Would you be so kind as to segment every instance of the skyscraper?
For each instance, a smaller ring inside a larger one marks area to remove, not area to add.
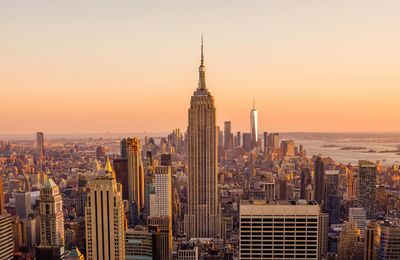
[[[263,147],[265,154],[268,150],[268,134],[267,132],[263,132]]]
[[[48,179],[44,185],[40,192],[40,210],[39,208],[40,216],[40,246],[64,246],[64,227],[63,204],[62,197],[59,191],[59,187],[56,185],[52,179]]]
[[[341,197],[338,193],[339,187],[339,171],[335,170],[329,170],[325,171],[325,181],[324,204],[325,212],[328,213],[329,217],[329,223],[332,224],[339,224],[340,222],[340,203],[342,198]]]
[[[326,259],[327,254],[328,250],[328,232],[329,218],[328,214],[324,213],[320,213],[319,215],[318,234],[318,254],[319,258],[317,259]]]
[[[13,235],[12,220],[11,215],[3,213],[4,214],[0,214],[0,259],[5,260],[10,260],[14,259],[13,254],[14,249],[13,244]],[[3,195],[2,193],[1,196]]]
[[[236,134],[236,143],[235,147],[240,147],[241,145],[241,133],[239,130]]]
[[[13,256],[14,247],[13,244],[13,238],[18,234],[13,234],[13,228],[11,215],[10,215],[5,212],[4,206],[4,202],[3,183],[1,175],[0,177],[0,259],[9,260],[14,259]]]
[[[114,159],[113,160],[113,167],[115,171],[116,175],[116,180],[117,182],[122,184],[123,198],[123,200],[129,200],[129,191],[128,172],[128,162],[127,158],[116,158]]]
[[[321,157],[319,156],[315,159],[314,166],[314,198],[317,203],[322,204],[324,199],[324,178],[325,172],[324,167],[324,163]]]
[[[281,145],[281,150],[282,158],[287,157],[293,157],[295,155],[294,148],[294,141],[292,140],[282,140]]]
[[[366,215],[367,219],[372,219],[375,217],[376,209],[376,181],[377,169],[376,164],[368,161],[359,161],[359,182],[358,199],[360,206],[366,210]]]
[[[19,191],[15,193],[16,211],[17,215],[21,218],[25,218],[30,214],[32,213],[31,204],[31,192]]]
[[[272,133],[268,134],[268,147],[272,149],[276,149],[280,147],[280,142],[279,142],[280,140],[279,133]]]
[[[224,149],[227,150],[232,149],[233,147],[233,140],[231,125],[231,121],[225,121],[224,124]]]
[[[378,235],[379,227],[378,223],[373,221],[372,221],[367,224],[365,231],[365,235],[364,244],[365,242],[364,251],[364,260],[372,260],[376,259],[375,254],[375,240],[379,241],[380,237]]]
[[[303,199],[307,199],[306,194],[306,192],[307,186],[311,184],[312,182],[310,170],[309,168],[303,168],[301,172],[300,182],[300,198]]]
[[[354,185],[355,187],[353,172],[351,170],[351,165],[347,166],[349,167],[346,167],[347,186],[347,188],[346,190],[347,196],[348,199],[353,199],[355,197],[354,190]]]
[[[166,158],[169,156],[162,156],[164,163],[169,163],[169,165],[163,165],[156,167],[154,182],[155,192],[155,213],[151,212],[151,216],[148,220],[149,225],[158,225],[160,229],[160,235],[161,243],[159,248],[161,256],[160,260],[167,260],[171,258],[172,254],[172,248],[173,244],[172,239],[172,178],[170,162]]]
[[[41,132],[37,132],[36,136],[37,138],[37,155],[39,159],[43,159],[45,155],[44,144],[44,134]]]
[[[258,112],[255,107],[255,100],[253,97],[253,107],[251,111],[250,112],[250,120],[251,138],[252,148],[256,147],[257,146],[258,138]]]
[[[136,224],[144,207],[145,194],[144,193],[144,168],[142,160],[140,139],[134,138],[127,138],[128,164],[128,185],[129,195],[129,221],[130,225]]]
[[[128,139],[124,138],[120,141],[120,154],[121,158],[126,159],[127,157],[127,140]]]
[[[172,202],[171,204],[172,196],[172,186],[171,167],[166,165],[162,165],[157,167],[156,166],[155,178],[154,182],[155,190],[156,208],[155,206],[156,211],[155,216],[172,216]]]
[[[186,233],[191,237],[216,237],[220,236],[220,209],[218,195],[218,173],[217,169],[218,151],[218,137],[217,139],[218,130],[216,124],[216,109],[214,103],[214,98],[206,88],[205,75],[206,69],[204,65],[203,46],[202,42],[201,49],[201,64],[199,68],[199,81],[198,86],[191,99],[190,107],[188,113],[188,158],[189,162],[188,185],[188,212],[184,219],[184,228]]]
[[[116,182],[114,174],[107,172],[106,174],[98,175],[94,180],[90,182],[90,190],[88,194],[87,202],[85,210],[85,215],[86,251],[88,260],[121,260],[125,259],[125,248],[124,225],[125,215],[122,197],[122,186]]]
[[[250,152],[252,148],[252,140],[251,133],[243,133],[242,139],[243,149],[248,152]]]

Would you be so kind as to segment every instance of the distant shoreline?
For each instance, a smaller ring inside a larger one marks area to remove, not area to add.
[[[315,139],[328,141],[332,138],[336,139],[357,138],[366,138],[370,139],[379,138],[394,138],[400,140],[400,132],[279,132],[281,139],[307,139],[311,140]],[[45,138],[49,140],[64,139],[87,139],[91,138],[96,139],[101,138],[114,139],[132,136],[143,138],[146,136],[153,137],[164,137],[171,133],[173,129],[169,132],[148,132],[114,133],[109,132],[103,133],[80,133],[58,134],[44,132]],[[6,141],[11,140],[19,141],[20,140],[36,140],[36,133],[29,133],[27,134],[0,134],[0,140]],[[368,140],[372,142],[375,140]],[[392,139],[387,141],[393,141]],[[261,131],[260,136],[261,138]]]

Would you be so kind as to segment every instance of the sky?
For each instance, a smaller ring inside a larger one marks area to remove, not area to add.
[[[0,134],[25,134],[40,131],[53,134],[68,133],[87,133],[166,132],[176,128],[186,129],[190,97],[197,86],[200,57],[200,36],[204,33],[204,43],[207,87],[215,98],[218,124],[223,127],[223,121],[232,121],[233,131],[250,132],[250,111],[254,96],[259,114],[259,131],[361,132],[400,131],[400,1],[337,0],[333,1],[308,0],[196,1],[141,1],[127,0],[111,1],[73,0],[65,1],[43,0],[28,1],[2,0],[0,6]]]

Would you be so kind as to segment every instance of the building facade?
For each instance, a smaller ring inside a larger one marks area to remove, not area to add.
[[[258,142],[258,112],[255,107],[255,102],[253,98],[253,107],[250,112],[250,124],[251,136],[251,140],[252,148],[256,147]]]
[[[111,173],[99,175],[90,183],[90,189],[88,194],[85,212],[86,253],[88,260],[121,260],[125,259],[125,243],[124,230],[125,214],[122,197],[122,186],[116,182],[115,177]]]
[[[324,188],[325,184],[324,180],[325,176],[324,162],[320,156],[318,156],[315,161],[314,164],[314,198],[317,203],[321,205],[322,209],[323,208],[324,196],[325,195]]]
[[[217,169],[218,151],[218,129],[216,125],[216,110],[213,97],[207,89],[205,81],[205,70],[203,52],[203,46],[202,44],[201,63],[199,70],[199,82],[198,87],[191,98],[190,107],[188,113],[188,159],[189,163],[188,184],[188,212],[184,218],[184,228],[186,233],[191,237],[216,237],[220,236],[220,209],[218,195],[218,173]]]
[[[37,155],[40,160],[43,160],[45,156],[44,138],[44,134],[41,132],[37,132],[36,136],[37,138],[37,144],[36,149]]]
[[[400,226],[393,223],[388,222],[384,222],[378,226],[375,238],[376,255],[376,259],[400,259]]]
[[[359,161],[359,178],[358,195],[358,199],[360,206],[366,210],[366,215],[367,219],[372,219],[375,217],[376,209],[376,183],[377,167],[374,163],[367,161]]]
[[[0,214],[0,259],[5,260],[10,260],[14,259],[13,254],[14,250],[13,241],[14,234],[13,233],[12,223],[12,219],[11,215],[7,214]]]
[[[144,208],[145,199],[144,188],[144,182],[145,184],[144,175],[144,168],[142,159],[141,148],[141,144],[139,139],[135,138],[127,138],[127,145],[128,167],[128,181],[129,211],[129,222],[130,226],[137,224],[139,218]]]
[[[21,218],[25,218],[30,214],[32,213],[31,200],[31,192],[19,191],[15,193],[16,211],[17,215]]]
[[[314,202],[307,202],[303,200],[297,201],[279,201],[269,204],[262,201],[255,201],[251,203],[242,202],[240,206],[240,231],[239,255],[240,259],[318,259],[318,233],[320,209],[318,204]]]
[[[64,225],[63,204],[62,197],[60,193],[59,188],[52,179],[48,179],[42,188],[40,192],[40,204],[39,208],[40,218],[40,246],[64,246]]]
[[[154,180],[155,194],[155,215],[147,220],[150,225],[158,225],[160,229],[160,233],[161,245],[160,250],[161,256],[161,260],[166,260],[171,258],[172,254],[172,248],[173,244],[172,237],[172,182],[171,165],[161,165],[156,168]],[[164,164],[169,164],[171,163],[164,160]],[[161,156],[165,159],[166,156]]]

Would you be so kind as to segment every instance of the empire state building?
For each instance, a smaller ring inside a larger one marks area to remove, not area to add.
[[[203,51],[203,40],[201,46],[201,64],[199,68],[199,81],[198,86],[191,98],[190,107],[188,111],[188,160],[189,164],[188,183],[188,211],[184,219],[184,228],[185,232],[189,237],[206,238],[215,238],[220,237],[220,230],[221,224],[219,198],[218,200],[217,161],[218,134],[216,123],[216,110],[213,97],[207,89],[205,82],[205,71]]]

